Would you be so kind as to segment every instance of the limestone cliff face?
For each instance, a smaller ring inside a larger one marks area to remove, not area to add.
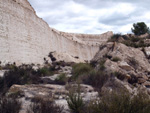
[[[2,63],[11,62],[15,62],[18,64],[24,63],[28,64],[29,63],[42,64],[43,62],[43,57],[47,58],[49,52],[54,51],[61,53],[65,53],[71,55],[69,56],[74,57],[78,56],[80,60],[91,60],[98,50],[99,48],[99,44],[106,41],[113,34],[112,32],[108,32],[102,35],[95,35],[79,34],[75,34],[60,32],[56,30],[49,27],[48,24],[36,15],[34,10],[31,6],[27,0],[0,0],[0,60]]]

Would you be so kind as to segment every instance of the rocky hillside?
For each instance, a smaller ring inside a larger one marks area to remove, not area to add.
[[[27,0],[0,0],[0,49],[1,53],[0,58],[0,113],[150,113],[150,45],[150,35],[148,34],[137,36],[132,34],[122,35],[109,32],[99,35],[78,34],[61,32],[49,27],[48,24],[38,17],[37,17],[33,8],[32,8]]]
[[[135,40],[138,45],[140,43],[137,41],[143,40],[149,40],[148,34],[144,37],[131,36],[133,37],[127,35],[123,36],[119,36],[116,41],[113,36],[107,42],[100,45],[99,50],[95,56],[91,61],[91,63],[77,63],[52,60],[53,61],[50,65],[47,61],[44,67],[32,65],[22,65],[18,67],[14,64],[15,65],[8,65],[0,67],[2,70],[6,70],[4,75],[1,79],[1,94],[8,98],[14,98],[20,101],[22,106],[20,109],[20,113],[25,113],[28,111],[32,113],[34,110],[41,111],[41,109],[33,109],[39,105],[34,102],[37,102],[41,105],[45,106],[46,102],[50,102],[51,108],[45,108],[48,109],[53,109],[53,112],[74,113],[74,112],[81,113],[84,111],[87,113],[104,113],[104,111],[98,111],[106,108],[109,110],[105,113],[110,113],[110,109],[114,113],[115,111],[123,113],[125,108],[127,113],[130,113],[129,109],[133,109],[133,113],[149,113],[150,91],[150,76],[149,49],[148,51],[149,46],[148,42],[142,45],[134,47],[133,45],[126,45],[125,40],[133,44],[132,40]],[[55,52],[50,54],[51,59],[56,59],[54,56]],[[131,39],[132,38],[139,38],[138,39]],[[103,106],[105,102],[106,106]],[[28,107],[32,105],[32,107]],[[44,113],[43,111],[40,113]],[[111,101],[108,100],[111,99]]]

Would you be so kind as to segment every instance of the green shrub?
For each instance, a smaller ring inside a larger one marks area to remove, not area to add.
[[[13,98],[11,98],[1,97],[0,100],[0,113],[19,113],[19,112],[21,108],[21,103],[17,100]]]
[[[65,73],[61,73],[55,80],[56,83],[58,84],[65,85],[68,80],[68,76],[67,78]]]
[[[37,84],[42,83],[41,77],[45,76],[49,76],[55,73],[56,73],[55,68],[54,70],[52,66],[43,67],[38,69],[39,70],[34,70],[32,65],[24,65],[23,63],[23,65],[16,67],[18,66],[12,65],[8,65],[4,67],[10,70],[5,72],[3,77],[0,77],[0,90],[1,90],[0,94],[4,93],[14,84],[22,85],[27,84]]]
[[[111,60],[115,62],[117,62],[121,60],[119,57],[113,57]]]
[[[79,76],[89,73],[92,69],[91,65],[86,63],[78,63],[80,64],[76,64],[74,65],[72,71],[74,80],[75,78],[76,80]]]
[[[110,40],[107,41],[114,42],[118,42],[120,37],[123,36],[121,34],[117,33],[118,34],[114,34],[111,38]]]
[[[146,33],[150,33],[149,27],[147,27],[147,25],[143,22],[137,22],[139,23],[134,23],[133,26],[133,28],[131,28],[132,32],[136,35],[141,35]]]
[[[104,71],[105,69],[105,65],[106,59],[102,59],[99,63],[98,67],[99,65],[98,69],[99,67],[99,70]]]
[[[130,39],[129,37],[130,41],[135,42],[137,42],[141,40],[141,38],[137,37],[130,37]]]
[[[62,113],[63,109],[63,107],[56,105],[52,99],[43,99],[40,97],[36,97],[32,99],[32,105],[31,103],[29,110],[28,108],[28,113]]]
[[[100,90],[101,88],[108,79],[108,75],[104,72],[99,70],[100,71],[92,70],[90,73],[82,78],[83,83],[90,85],[91,85],[96,88]]]
[[[16,66],[15,65],[12,69],[11,67],[10,70],[5,72],[3,77],[0,78],[0,88],[1,92],[0,92],[1,94],[4,93],[14,84],[22,85],[27,84],[37,84],[41,82],[41,81],[40,77],[43,76],[41,72],[40,74],[39,71],[34,70],[32,67],[32,65],[22,65],[18,67]]]
[[[45,67],[39,68],[37,72],[42,76],[50,76],[54,74],[54,72],[53,67],[49,66],[50,67]]]
[[[84,113],[84,107],[85,105],[81,96],[80,97],[80,92],[74,93],[76,92],[69,92],[67,102],[70,109],[72,113]]]

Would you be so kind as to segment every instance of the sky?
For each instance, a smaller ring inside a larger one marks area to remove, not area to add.
[[[54,28],[58,30],[66,32],[79,33],[96,34],[100,34],[108,31],[112,31],[115,33],[123,33],[121,34],[131,33],[131,29],[133,25],[133,23],[141,22],[145,22],[149,28],[150,26],[150,8],[149,3],[150,5],[150,0],[28,0],[32,6],[35,10],[37,15],[48,23],[50,27]]]

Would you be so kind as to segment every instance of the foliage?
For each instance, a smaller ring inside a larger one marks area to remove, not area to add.
[[[1,90],[6,90],[14,84],[19,84],[21,85],[29,83],[37,83],[39,79],[39,75],[38,77],[36,71],[35,72],[32,68],[32,66],[28,65],[24,66],[26,65],[23,65],[18,67],[17,66],[12,69],[8,70],[10,71],[5,72],[3,78],[1,78],[1,85],[0,83],[1,87],[2,85]]]
[[[80,94],[80,86],[78,83],[78,88],[77,92],[73,91],[69,91],[68,97],[67,100],[68,105],[72,113],[84,113],[84,109],[85,103],[84,103],[82,98]]]
[[[63,85],[65,85],[68,80],[68,78],[67,78],[65,73],[61,73],[55,80],[55,83]]]
[[[150,45],[149,43],[145,43],[144,40],[146,38],[133,37],[129,37],[129,39],[122,42],[124,44],[127,46],[133,47],[136,48],[145,47],[149,47]]]
[[[136,35],[141,35],[147,33],[149,33],[150,31],[148,26],[147,28],[147,25],[143,22],[137,22],[139,23],[134,23],[133,26],[133,28],[131,28],[132,32]]]
[[[17,100],[13,98],[11,98],[1,97],[0,100],[0,113],[19,113],[19,112],[21,108],[21,103]]]
[[[99,70],[104,71],[105,69],[105,65],[106,59],[102,59],[99,63],[98,67],[99,65],[98,69],[99,67]]]
[[[115,62],[117,62],[121,60],[119,57],[113,57],[111,60]]]
[[[41,81],[40,77],[48,75],[51,75],[52,71],[53,72],[50,68],[52,67],[44,67],[40,69],[36,70],[35,71],[32,67],[32,65],[23,65],[19,66],[11,66],[12,68],[9,67],[9,71],[7,71],[5,72],[3,77],[0,77],[0,88],[1,92],[0,93],[4,93],[14,84],[22,85],[27,84],[36,84],[41,83]],[[8,69],[8,66],[7,67]]]
[[[119,34],[114,34],[111,38],[110,40],[107,41],[114,42],[118,42],[120,37],[122,36],[122,35],[118,33]]]
[[[52,66],[47,67],[49,66],[46,67],[46,66],[43,67],[38,69],[37,72],[39,74],[42,76],[50,76],[54,74],[54,70]]]
[[[91,85],[96,88],[100,90],[101,88],[108,79],[108,75],[104,72],[99,70],[100,71],[92,70],[90,73],[82,78],[83,83]]]
[[[32,100],[33,103],[31,104],[29,110],[28,108],[28,113],[62,113],[63,109],[63,107],[61,107],[55,104],[53,100],[51,99],[43,99],[40,97],[34,97]]]
[[[92,70],[92,66],[90,64],[86,63],[81,63],[73,65],[72,74],[73,72],[73,78],[76,79],[80,76],[88,73]]]
[[[150,104],[150,100],[149,96],[143,93],[139,93],[135,96],[131,96],[129,93],[125,92],[115,93],[117,92],[113,92],[111,93],[107,93],[104,95],[98,100],[97,100],[93,103],[92,103],[90,107],[92,111],[92,113],[149,113],[150,111],[150,107],[149,102]]]

